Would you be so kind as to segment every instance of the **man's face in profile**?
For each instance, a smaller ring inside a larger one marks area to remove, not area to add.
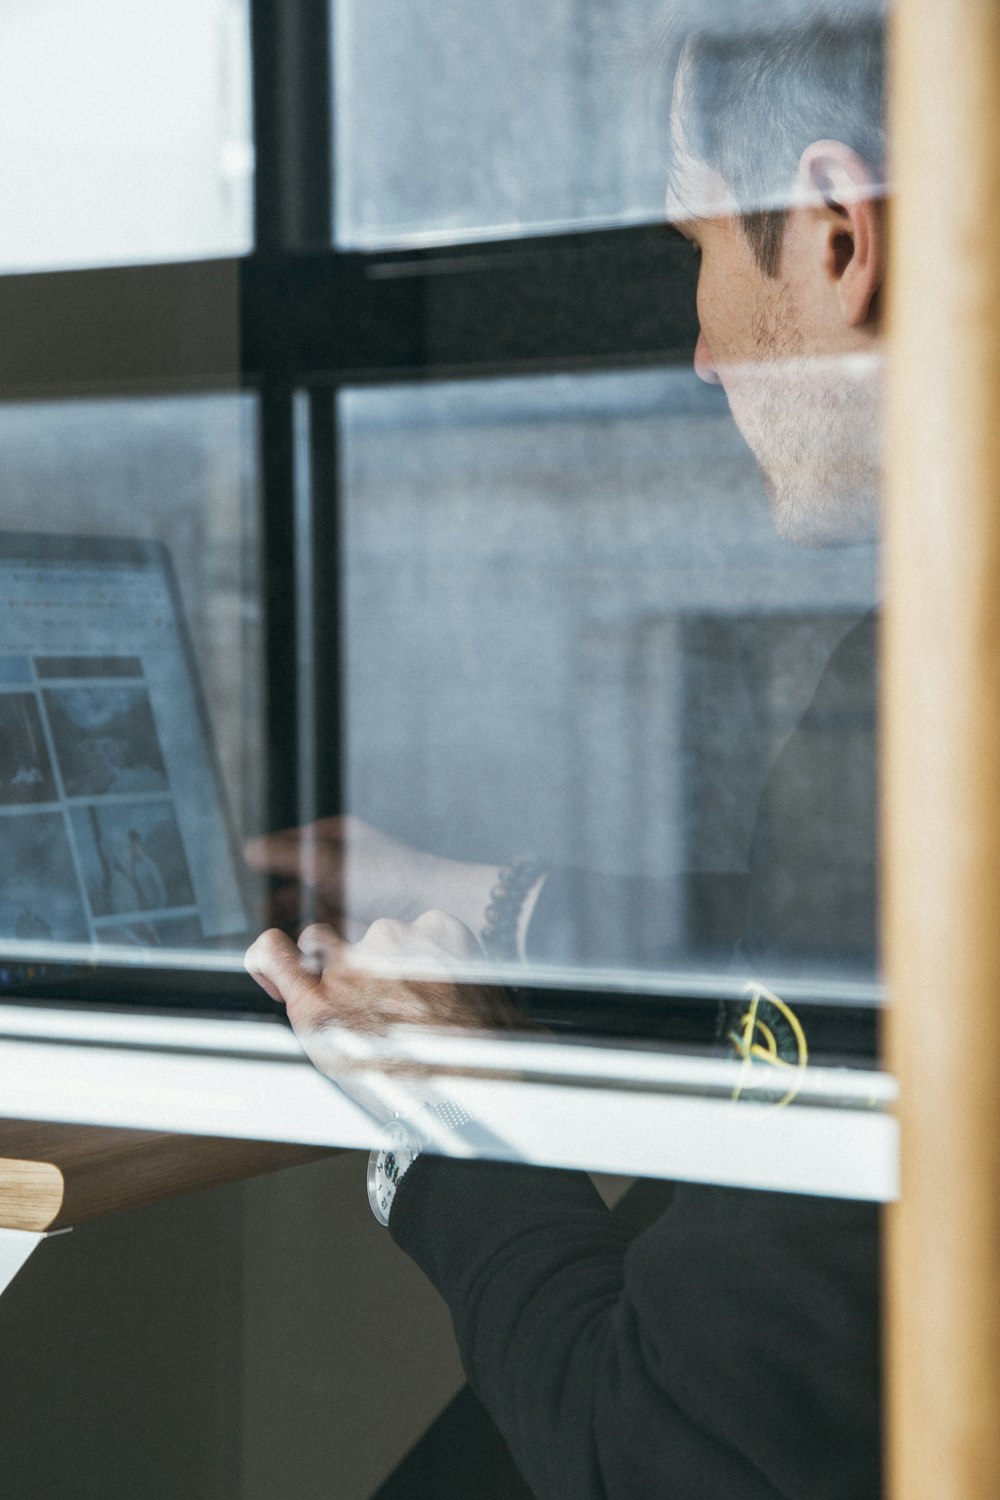
[[[758,261],[725,182],[716,170],[686,153],[674,106],[674,169],[667,201],[667,217],[699,254],[697,304],[700,328],[694,363],[700,379],[724,387],[735,423],[756,458],[768,488],[774,525],[781,536],[805,545],[859,540],[874,535],[878,478],[878,331],[858,317],[853,303],[848,317],[841,283],[852,254],[849,223],[838,237],[837,221],[818,194],[813,197],[799,184],[785,226],[776,275],[767,274]]]

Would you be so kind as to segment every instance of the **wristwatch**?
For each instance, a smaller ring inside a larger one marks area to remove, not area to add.
[[[398,1183],[420,1152],[421,1144],[412,1129],[401,1119],[396,1119],[388,1127],[388,1139],[384,1147],[372,1149],[368,1164],[367,1182],[369,1202],[375,1217],[383,1226],[387,1226]]]
[[[367,1187],[370,1206],[377,1221],[387,1227],[392,1206],[399,1182],[427,1144],[412,1122],[401,1116],[397,1116],[387,1124],[384,1144],[372,1150],[368,1161]],[[442,1101],[427,1108],[426,1113],[435,1122],[444,1128],[444,1132],[434,1131],[435,1136],[445,1133],[457,1134],[474,1119],[466,1110],[450,1101]]]

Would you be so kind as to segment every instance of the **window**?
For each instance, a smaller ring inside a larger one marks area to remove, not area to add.
[[[115,538],[169,552],[193,692],[208,711],[188,753],[221,756],[218,817],[235,830],[194,856],[179,816],[156,826],[110,809],[141,794],[79,769],[84,754],[124,762],[152,805],[173,788],[145,668],[122,676],[137,652],[84,641],[88,669],[62,641],[31,656],[31,679],[3,685],[22,741],[45,745],[41,805],[74,859],[83,921],[63,993],[141,995],[148,973],[170,962],[171,998],[248,1005],[240,948],[262,920],[335,919],[353,937],[380,915],[410,919],[432,906],[459,917],[486,949],[465,954],[461,977],[516,985],[522,1014],[558,1041],[485,1035],[462,1049],[433,1030],[406,1045],[479,1076],[503,1067],[632,1084],[654,1057],[658,1088],[727,1099],[885,1101],[869,1079],[880,993],[875,933],[875,617],[878,555],[864,516],[839,530],[835,483],[830,507],[803,523],[752,455],[770,433],[779,460],[809,478],[780,412],[848,408],[866,365],[779,356],[771,413],[748,420],[732,382],[705,363],[694,294],[698,273],[682,236],[664,237],[665,103],[654,68],[667,55],[657,6],[482,9],[261,1],[136,14],[132,31],[108,2],[93,12],[130,46],[163,62],[147,91],[150,136],[132,137],[144,178],[106,214],[95,190],[77,229],[24,241],[0,287],[12,331],[0,370],[10,529],[78,539],[81,557],[106,562]],[[774,184],[750,173],[744,205],[759,215],[735,240],[765,293]],[[244,928],[206,924],[199,888],[246,878]],[[9,990],[22,990],[40,933],[11,908]],[[171,145],[177,171],[149,172],[167,98],[186,129]],[[718,212],[718,200],[671,178],[671,214]],[[93,106],[72,149],[98,154],[106,102]],[[691,132],[713,120],[711,68],[692,96]],[[758,368],[770,351],[745,327],[739,372]],[[123,939],[94,970],[98,927]],[[38,46],[49,6],[18,34]],[[497,1150],[528,1149],[508,1121]]]
[[[769,928],[768,971],[783,967],[800,986],[811,970],[873,971],[874,892],[829,872],[837,857],[837,783],[870,823],[874,819],[873,705],[861,679],[837,683],[806,719],[831,658],[871,648],[866,622],[877,596],[873,546],[802,549],[776,535],[760,477],[719,392],[675,367],[657,370],[348,390],[341,399],[344,499],[346,789],[348,810],[411,845],[476,865],[542,851],[546,866],[573,872],[537,974],[621,970],[676,983],[675,970],[706,966],[725,975],[746,932],[753,839],[781,844],[769,887],[758,868],[755,919]],[[768,775],[783,756],[791,763],[781,809],[761,810]],[[789,864],[798,867],[795,891],[780,888]]]
[[[613,6],[566,0],[540,7],[524,0],[496,9],[471,7],[455,0],[433,6],[412,6],[392,0],[371,4],[340,0],[334,7],[335,111],[337,243],[346,248],[375,248],[408,243],[481,239],[549,228],[656,220],[662,212],[663,182],[655,161],[658,136],[653,92],[644,59],[659,10],[653,0],[633,0]]]

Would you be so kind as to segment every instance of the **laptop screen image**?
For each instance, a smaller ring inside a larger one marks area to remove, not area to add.
[[[141,541],[0,532],[0,994],[122,969],[146,978],[160,968],[173,976],[173,987],[183,986],[183,969],[236,974],[249,929],[240,861],[232,833],[169,558],[162,545]]]

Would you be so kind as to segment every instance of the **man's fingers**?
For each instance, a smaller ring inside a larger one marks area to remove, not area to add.
[[[412,925],[452,955],[460,957],[482,956],[482,949],[476,937],[464,923],[449,913],[439,910],[431,910],[416,918]]]
[[[252,838],[244,842],[243,851],[247,864],[253,869],[268,873],[291,875],[298,873],[298,854],[301,830],[293,829],[274,834]]]
[[[324,968],[331,962],[340,957],[345,946],[344,942],[333,927],[326,923],[312,923],[302,930],[298,938],[298,948],[305,959]]]
[[[320,825],[292,829],[246,841],[243,847],[244,857],[249,867],[257,872],[284,877],[322,886],[325,894],[341,886],[340,867],[342,851],[340,838]]]
[[[320,1026],[331,1018],[331,1010],[319,978],[295,943],[285,933],[272,928],[256,939],[245,955],[244,964],[251,976],[275,999],[285,1003],[296,1026]]]

